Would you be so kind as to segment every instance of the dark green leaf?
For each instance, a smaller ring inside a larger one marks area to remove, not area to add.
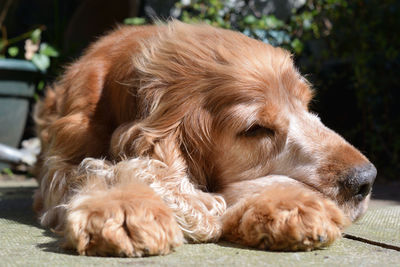
[[[45,86],[45,82],[42,80],[38,83],[37,88],[39,90],[43,90],[44,86]]]

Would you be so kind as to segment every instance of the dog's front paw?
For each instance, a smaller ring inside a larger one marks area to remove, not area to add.
[[[112,189],[108,191],[100,191],[75,197],[71,202],[68,208],[67,218],[65,231],[66,247],[74,248],[82,255],[117,256],[138,257],[146,255],[162,255],[170,253],[173,249],[183,243],[183,235],[170,210],[150,189],[141,190],[137,188]]]
[[[251,198],[247,199],[235,206],[224,215],[223,219],[223,238],[229,241],[263,249],[272,250],[293,251],[310,250],[326,246],[330,244],[336,239],[340,237],[343,229],[349,222],[342,211],[331,201],[308,189],[294,185],[279,185],[269,189],[258,195]]]

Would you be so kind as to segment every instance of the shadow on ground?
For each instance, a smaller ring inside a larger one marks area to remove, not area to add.
[[[37,217],[32,208],[32,202],[33,204],[32,196],[36,187],[22,187],[18,188],[12,187],[0,187],[0,194],[1,199],[0,204],[0,219],[5,219],[19,224],[23,224],[37,229],[42,231],[42,235],[51,239],[53,241],[37,244],[35,245],[43,251],[48,252],[74,255],[78,255],[72,251],[61,249],[61,242],[60,237],[48,229],[42,228],[39,223]]]

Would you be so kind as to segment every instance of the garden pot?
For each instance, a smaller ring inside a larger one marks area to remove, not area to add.
[[[19,146],[26,124],[30,109],[30,103],[32,103],[35,91],[35,87],[40,76],[40,72],[32,62],[24,60],[8,59],[0,59],[0,143],[15,147]],[[0,170],[8,166],[4,163],[0,163]]]

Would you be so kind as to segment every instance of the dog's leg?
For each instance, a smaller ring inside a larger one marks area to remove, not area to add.
[[[147,184],[163,199],[166,204],[174,213],[175,217],[187,240],[197,242],[217,241],[221,233],[220,215],[222,215],[226,208],[224,199],[220,196],[204,192],[196,188],[187,175],[185,169],[181,169],[178,158],[173,162],[162,162],[158,160],[152,159],[134,158],[136,159],[125,160],[118,163],[115,168],[118,178],[126,181],[136,173],[139,180]]]
[[[295,251],[300,250],[309,250],[329,245],[336,239],[340,237],[344,227],[348,224],[348,220],[336,204],[319,193],[292,179],[281,176],[268,176],[254,180],[238,182],[227,187],[223,192],[228,204],[227,212],[222,216],[223,226],[223,239],[233,242],[262,249]]]
[[[162,255],[170,253],[173,249],[183,243],[183,235],[176,221],[172,212],[155,192],[145,184],[132,179],[128,182],[120,183],[109,188],[93,184],[72,198],[67,207],[65,238],[69,247],[76,248],[81,255],[110,255],[134,257],[148,255]]]
[[[65,236],[69,246],[77,249],[81,254],[94,255],[117,255],[136,256],[162,254],[166,254],[183,242],[183,233],[187,239],[197,241],[207,241],[219,239],[221,231],[220,216],[225,208],[225,203],[222,197],[209,194],[196,189],[186,176],[182,176],[177,168],[155,159],[141,158],[134,158],[121,161],[115,165],[107,164],[102,160],[92,159],[85,159],[79,169],[80,175],[86,179],[86,185],[79,190],[65,206],[66,212]]]
[[[153,158],[143,157],[126,159],[112,165],[103,160],[86,158],[79,166],[69,164],[61,157],[49,157],[40,169],[41,185],[35,196],[35,209],[41,216],[41,224],[64,234],[69,246],[75,248],[82,254],[119,255],[137,256],[147,254],[166,254],[174,247],[182,243],[182,231],[188,241],[203,242],[217,240],[221,233],[220,216],[226,209],[223,197],[200,191],[189,178],[184,160],[179,156],[173,141],[167,139],[154,145]]]
[[[183,234],[176,221],[173,212],[166,206],[164,202],[150,187],[138,179],[146,173],[131,173],[129,180],[121,176],[113,165],[102,160],[90,159],[85,159],[79,167],[75,166],[75,170],[70,166],[69,173],[60,174],[61,168],[53,179],[52,184],[48,186],[42,185],[42,190],[36,195],[41,196],[44,205],[42,209],[42,224],[56,228],[65,238],[67,247],[75,249],[82,255],[100,255],[127,256],[162,255],[171,252],[176,247],[183,243]],[[63,177],[63,181],[57,179]]]

